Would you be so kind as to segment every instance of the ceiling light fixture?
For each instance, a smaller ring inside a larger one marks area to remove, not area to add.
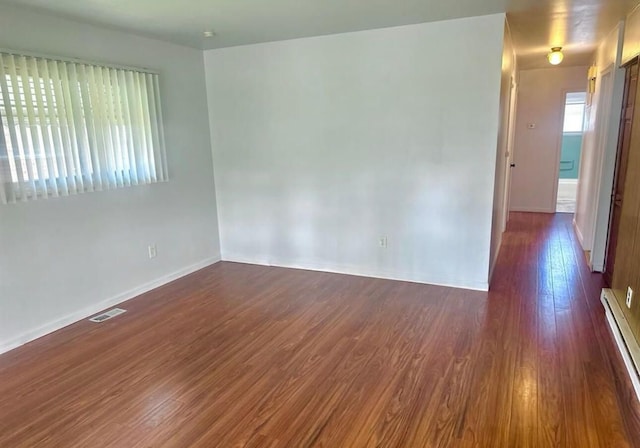
[[[564,57],[563,53],[562,52],[562,47],[553,47],[550,52],[547,56],[549,63],[553,65],[558,65],[563,61]]]
[[[210,38],[215,36],[215,32],[211,31],[205,31],[204,30],[203,35],[206,38]]]

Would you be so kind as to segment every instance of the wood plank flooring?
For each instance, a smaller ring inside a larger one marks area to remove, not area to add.
[[[605,322],[599,295],[603,277],[589,272],[572,228],[570,215],[513,214],[502,248],[490,293],[307,271],[226,263],[219,263],[124,304],[127,313],[100,325],[83,321],[0,356],[0,447],[493,447],[640,447],[640,409]]]

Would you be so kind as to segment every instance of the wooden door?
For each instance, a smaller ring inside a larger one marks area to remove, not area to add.
[[[621,218],[629,155],[638,82],[638,76],[639,68],[638,59],[636,59],[626,67],[625,87],[619,137],[617,157],[611,201],[611,205],[608,240],[607,245],[604,276],[608,286],[612,285]]]

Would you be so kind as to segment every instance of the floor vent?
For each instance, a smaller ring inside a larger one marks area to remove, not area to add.
[[[99,323],[110,319],[126,312],[126,310],[118,308],[113,309],[106,312],[96,316],[89,319],[92,323],[93,322]]]

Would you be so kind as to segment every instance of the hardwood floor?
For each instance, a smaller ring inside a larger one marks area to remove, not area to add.
[[[609,332],[599,300],[602,276],[588,272],[568,215],[513,214],[489,293],[324,273],[227,263],[219,263],[124,304],[127,313],[100,325],[83,321],[0,356],[0,447],[369,447],[640,447],[640,410]]]

